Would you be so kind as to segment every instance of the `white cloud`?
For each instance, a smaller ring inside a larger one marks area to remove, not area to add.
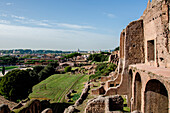
[[[23,20],[27,18],[21,16],[11,15],[12,18],[20,19]]]
[[[116,16],[114,14],[108,13],[103,13],[106,15],[110,18],[115,18]]]
[[[0,41],[1,39],[0,45],[0,49],[9,48],[22,48],[41,49],[51,49],[70,50],[77,50],[77,48],[83,49],[86,50],[95,50],[111,48],[114,42],[113,36],[96,33],[89,32],[76,30],[71,30],[55,29],[28,27],[21,26],[7,25],[0,24]],[[6,43],[1,43],[4,42]]]
[[[4,20],[0,20],[0,23],[3,24],[10,24],[10,21]]]
[[[57,26],[62,27],[70,28],[75,29],[97,29],[95,27],[89,26],[84,26],[72,24],[62,23],[56,23]]]
[[[7,6],[13,5],[13,3],[6,3]]]
[[[48,27],[54,27],[52,28],[57,27],[63,28],[76,29],[97,29],[94,27],[90,26],[78,25],[74,24],[62,23],[53,23],[48,20],[39,20],[29,19],[22,16],[11,15],[12,18],[15,18],[14,21],[24,24],[30,24],[39,26]]]

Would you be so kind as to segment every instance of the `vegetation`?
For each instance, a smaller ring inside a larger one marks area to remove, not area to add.
[[[5,67],[3,65],[2,69],[2,73],[4,76],[5,72]]]
[[[51,63],[49,64],[43,69],[38,73],[39,79],[39,81],[45,80],[45,79],[54,74],[55,74],[55,69],[58,65],[56,62],[55,63]]]
[[[105,54],[110,55],[112,53],[108,52],[101,52],[101,54]]]
[[[115,48],[114,51],[120,50],[120,47],[119,46]]]
[[[115,69],[118,67],[114,64],[110,63],[102,63],[97,66],[95,74],[90,76],[89,78],[90,80],[96,78],[103,76],[108,76],[110,72],[115,71]]]
[[[5,67],[5,70],[8,70],[18,68],[18,66],[9,66]],[[2,68],[4,67],[0,67],[0,71],[4,70]]]
[[[92,61],[101,62],[108,61],[109,56],[104,54],[90,54],[89,58],[87,59]]]
[[[56,51],[50,50],[38,50],[24,49],[18,49],[14,50],[18,52],[16,53],[23,54],[42,54],[55,53],[62,53],[62,51],[60,51],[54,50]],[[0,50],[1,53],[5,54],[9,54],[13,53],[13,50]]]
[[[31,91],[31,89],[33,85],[31,81],[31,78],[28,72],[29,71],[21,70],[17,70],[19,69],[15,70],[9,72],[4,76],[0,82],[0,94],[4,96],[6,98],[10,100],[15,101],[20,100],[26,98]]]
[[[84,85],[88,80],[89,76],[87,75],[83,75],[85,76],[82,76],[72,88],[73,89],[77,92],[72,95],[73,97],[72,96],[72,101],[75,102],[80,96],[82,92],[83,87],[84,89]]]
[[[26,98],[31,92],[32,87],[36,84],[50,76],[55,73],[55,67],[59,64],[55,63],[50,63],[52,64],[48,64],[46,67],[38,66],[33,67],[33,70],[27,69],[29,70],[19,70],[19,69],[8,72],[4,77],[3,76],[0,82],[0,94],[4,96],[4,97],[8,99],[17,102],[15,101],[20,100]]]
[[[70,66],[66,66],[68,67],[65,67],[64,71],[67,72],[71,72],[72,68]]]
[[[78,56],[82,55],[81,54],[76,52],[74,53],[69,54],[63,57],[65,58],[69,59],[67,58],[72,58]]]
[[[57,102],[61,100],[70,89],[79,78],[80,77],[81,77],[80,75],[76,75],[62,74],[56,74],[54,75],[53,75],[49,77],[45,80],[41,82],[33,87],[33,92],[28,96],[31,98],[45,99],[49,99],[53,102]]]
[[[17,63],[18,59],[17,58],[13,56],[7,56],[9,55],[1,57],[0,56],[0,61],[1,59],[0,65],[15,65]]]

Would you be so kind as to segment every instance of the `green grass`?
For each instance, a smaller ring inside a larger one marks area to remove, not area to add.
[[[4,68],[6,69],[4,70],[8,70],[18,68],[18,66],[9,66]],[[0,71],[2,71],[2,67],[0,67]]]
[[[72,71],[73,71],[80,68],[81,67],[72,67]]]
[[[84,84],[88,81],[89,76],[87,75],[83,75],[72,88],[73,89],[77,92],[72,95],[73,96],[72,99],[74,103],[79,97],[80,97],[81,93],[84,88]]]
[[[52,103],[53,102],[60,102],[60,101],[70,89],[76,82],[81,76],[82,75],[77,75],[61,74],[56,74],[54,75],[53,75],[49,77],[45,80],[41,82],[33,87],[33,91],[29,96],[29,98],[47,99],[50,99]]]

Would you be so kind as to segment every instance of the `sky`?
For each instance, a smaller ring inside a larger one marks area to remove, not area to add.
[[[139,19],[145,9],[147,5],[147,0],[0,0],[0,49],[40,49],[63,50],[77,50],[77,49],[90,51],[95,50],[107,50],[116,48],[119,44],[119,40],[121,31],[132,21]]]

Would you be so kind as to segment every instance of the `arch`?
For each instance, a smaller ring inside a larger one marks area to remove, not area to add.
[[[147,113],[168,113],[168,103],[169,105],[168,98],[168,92],[166,88],[159,80],[153,79],[149,81],[148,82],[146,85],[144,95],[144,111]]]
[[[132,85],[133,77],[133,73],[131,69],[129,70],[128,83],[129,92],[128,97],[128,103],[131,109],[131,105],[132,91]]]
[[[129,93],[130,99],[132,96],[132,86],[133,74],[132,70],[130,68],[129,73],[129,78],[128,76],[129,80],[128,79],[129,83],[128,86],[129,84],[129,90],[130,88]]]
[[[134,97],[133,106],[133,110],[141,111],[141,87],[142,89],[141,77],[139,73],[137,72],[135,76],[134,89]]]

